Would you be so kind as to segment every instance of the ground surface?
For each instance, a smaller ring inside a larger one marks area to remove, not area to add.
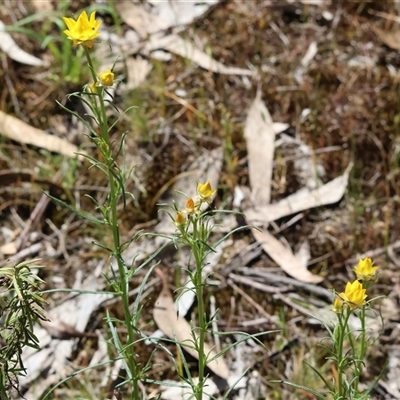
[[[165,61],[149,53],[141,55],[149,64],[149,73],[137,88],[122,88],[129,82],[125,68],[119,70],[122,81],[115,93],[115,103],[121,110],[134,104],[139,109],[122,120],[116,137],[127,129],[127,163],[139,163],[131,189],[136,196],[121,214],[121,229],[126,238],[141,228],[152,232],[159,216],[155,205],[177,177],[207,150],[223,147],[223,165],[218,180],[218,193],[213,206],[231,209],[235,186],[249,186],[248,160],[244,128],[248,111],[258,90],[274,121],[289,124],[285,134],[300,141],[311,150],[311,159],[321,184],[342,175],[349,164],[353,164],[343,198],[336,203],[277,219],[268,230],[296,252],[306,240],[309,247],[309,264],[311,271],[324,277],[320,287],[342,289],[359,257],[370,254],[382,270],[374,295],[383,294],[390,297],[381,310],[390,310],[380,337],[370,354],[364,380],[368,383],[378,375],[384,359],[399,345],[399,217],[400,98],[399,93],[400,62],[398,41],[399,25],[389,17],[399,17],[400,4],[393,1],[360,2],[350,1],[293,2],[285,1],[227,1],[214,6],[184,29],[180,35],[224,65],[258,72],[252,75],[215,73],[173,53]],[[317,345],[324,332],[294,305],[321,307],[321,298],[304,287],[285,284],[286,295],[293,303],[239,282],[236,287],[227,284],[228,272],[225,267],[240,245],[245,248],[255,241],[248,230],[233,237],[218,265],[215,277],[221,288],[208,290],[218,298],[220,329],[257,332],[281,328],[281,333],[265,337],[267,351],[258,351],[250,360],[251,371],[257,371],[267,399],[312,399],[312,395],[268,383],[273,378],[289,380],[323,390],[309,372],[305,372],[304,360],[316,366],[328,377],[334,376]],[[75,73],[67,83],[61,73],[66,54],[57,60],[49,48],[40,48],[47,33],[53,35],[53,45],[60,46],[59,31],[52,16],[39,18],[26,26],[38,36],[13,31],[12,36],[22,49],[46,61],[49,65],[36,67],[21,64],[2,54],[0,73],[0,110],[75,144],[86,144],[88,152],[93,151],[77,124],[54,101],[66,104],[66,94],[80,89],[88,78]],[[105,180],[84,162],[74,162],[55,153],[0,136],[0,215],[3,234],[0,241],[11,242],[20,235],[41,197],[41,191],[51,185],[55,194],[74,203],[78,200],[83,210],[94,212],[90,203],[83,195],[104,196]],[[41,242],[41,247],[28,257],[40,257],[47,268],[42,272],[47,288],[73,287],[78,272],[87,277],[106,255],[91,243],[104,239],[103,234],[50,202],[25,235],[23,249]],[[275,150],[271,198],[273,203],[299,190],[303,185],[298,151],[290,146],[277,146]],[[0,7],[0,20],[9,25],[35,12],[34,4],[16,1]],[[86,340],[75,347],[71,360],[77,368],[86,366],[97,348],[96,341]],[[122,37],[130,28],[116,7],[114,16],[100,12],[107,30]],[[268,255],[260,251],[244,266],[265,269],[284,277],[284,273]],[[93,395],[99,380],[92,375],[67,386],[55,398],[67,398],[72,386]],[[148,293],[150,301],[144,304],[143,323],[152,323],[151,310],[160,288],[157,280]],[[101,329],[107,336],[101,310],[91,317],[86,330]],[[157,379],[174,378],[170,363],[152,371],[150,376]],[[248,325],[243,323],[263,317],[255,304],[278,318]],[[89,2],[72,1],[68,8],[68,16],[88,6]],[[163,269],[173,268],[177,256],[169,253],[163,261]],[[63,295],[53,294],[48,296],[49,308],[57,305]],[[378,387],[373,398],[392,398],[383,387]],[[140,355],[145,361],[152,349],[144,347]],[[140,47],[130,58],[135,59],[141,52]],[[80,113],[79,104],[68,104]],[[266,279],[262,283],[282,287]],[[382,379],[391,384],[390,373]],[[240,290],[244,290],[252,299],[242,296]],[[118,314],[118,305],[109,309]],[[16,173],[29,172],[25,178]],[[2,254],[4,261],[11,254]]]

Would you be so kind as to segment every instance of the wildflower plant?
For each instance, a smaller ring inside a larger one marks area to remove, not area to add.
[[[343,292],[335,292],[335,297],[331,309],[337,316],[337,320],[332,329],[325,321],[319,319],[329,334],[328,338],[331,342],[331,346],[321,345],[329,354],[328,358],[334,365],[335,377],[330,383],[316,368],[311,367],[323,381],[331,397],[322,395],[308,388],[284,381],[288,385],[308,391],[319,399],[328,400],[370,400],[370,393],[378,381],[381,375],[367,389],[361,390],[360,382],[365,364],[368,347],[372,346],[374,342],[368,334],[367,313],[372,302],[378,299],[378,297],[368,300],[368,290],[376,281],[379,267],[373,265],[371,258],[365,258],[360,260],[353,270],[357,278],[352,282],[347,282]],[[354,328],[355,323],[351,323],[351,319],[355,316],[358,320],[359,328]]]
[[[226,349],[212,357],[205,352],[205,346],[206,336],[216,316],[207,317],[204,289],[207,284],[206,259],[209,254],[215,251],[216,247],[235,231],[230,232],[211,246],[210,236],[215,226],[211,219],[216,211],[208,211],[208,207],[217,191],[213,189],[210,182],[197,183],[197,193],[186,199],[185,207],[181,209],[175,205],[173,214],[169,214],[177,229],[177,233],[173,238],[176,247],[186,246],[190,249],[191,257],[193,262],[189,262],[186,271],[191,282],[190,289],[194,291],[197,302],[197,321],[191,321],[192,335],[192,346],[197,354],[198,362],[197,367],[198,373],[197,380],[192,379],[183,354],[180,354],[188,377],[181,376],[191,387],[193,396],[191,398],[202,400],[208,377],[206,373],[207,364],[221,356]],[[257,341],[256,335],[249,335]],[[229,213],[222,209],[221,213]],[[247,339],[247,335],[242,335]]]
[[[113,68],[109,68],[101,72],[96,72],[90,51],[94,46],[99,35],[99,28],[102,22],[96,19],[96,13],[92,12],[89,17],[84,10],[76,20],[72,18],[63,17],[67,28],[63,32],[72,42],[73,46],[83,49],[92,78],[92,82],[84,84],[82,92],[71,93],[68,97],[76,97],[85,103],[91,112],[93,126],[80,116],[67,108],[63,107],[81,120],[90,133],[89,138],[96,146],[100,155],[98,159],[84,155],[91,165],[106,175],[108,183],[108,195],[102,203],[91,197],[96,209],[101,213],[99,218],[90,214],[81,212],[72,206],[57,199],[53,199],[94,224],[105,226],[112,241],[112,247],[102,243],[97,243],[101,248],[109,252],[111,263],[115,263],[117,271],[112,268],[108,281],[116,296],[120,297],[122,303],[124,319],[119,320],[109,317],[108,321],[112,336],[112,342],[124,364],[125,373],[130,384],[130,399],[140,399],[139,382],[142,378],[137,359],[136,347],[141,338],[137,328],[139,313],[138,308],[140,304],[135,302],[135,308],[132,314],[130,308],[129,281],[141,267],[134,268],[134,266],[126,264],[122,256],[123,252],[131,242],[122,243],[119,225],[119,206],[121,202],[125,205],[127,193],[125,189],[125,182],[131,171],[125,169],[118,164],[118,158],[124,146],[124,135],[116,146],[110,141],[110,134],[118,120],[112,124],[109,121],[106,112],[106,107],[111,104],[112,100],[106,100],[105,94],[107,89],[115,83]],[[117,336],[117,324],[123,325],[128,333],[123,337]]]
[[[202,211],[203,204],[210,202],[216,191],[211,185],[208,180],[205,184],[198,183],[197,194],[197,199],[190,197],[186,200],[185,209],[176,211],[175,224],[179,232],[175,239],[179,244],[189,246],[194,260],[194,266],[193,270],[188,267],[187,272],[193,285],[197,301],[197,322],[196,335],[193,336],[195,349],[198,355],[198,380],[195,384],[192,379],[188,381],[191,386],[196,399],[201,400],[203,397],[203,391],[206,380],[205,371],[207,363],[207,354],[204,353],[206,334],[211,321],[208,321],[205,309],[204,289],[205,279],[204,273],[205,259],[212,249],[208,243],[212,228],[208,223],[209,218],[208,213]]]
[[[127,265],[123,257],[123,252],[135,238],[123,243],[119,226],[119,213],[125,204],[127,195],[134,196],[126,191],[125,182],[132,171],[118,164],[119,155],[124,153],[124,136],[118,141],[110,141],[110,133],[120,119],[111,124],[107,117],[106,108],[113,100],[108,100],[104,93],[116,82],[113,67],[97,73],[90,53],[97,42],[101,22],[97,20],[95,11],[88,16],[84,10],[76,19],[64,17],[67,28],[64,33],[74,46],[83,50],[86,57],[92,80],[84,85],[82,91],[70,94],[69,97],[76,97],[85,103],[90,111],[94,127],[79,115],[61,105],[67,111],[78,117],[89,131],[88,137],[96,145],[99,155],[98,159],[88,155],[82,154],[92,166],[105,174],[108,182],[108,195],[102,203],[91,197],[96,209],[100,213],[100,217],[80,211],[58,199],[52,199],[94,224],[105,226],[112,241],[112,246],[97,243],[103,249],[109,252],[111,262],[117,265],[116,270],[111,267],[111,276],[107,276],[107,281],[116,295],[120,297],[123,308],[123,318],[119,319],[106,315],[111,334],[111,342],[123,362],[126,378],[121,385],[126,384],[131,399],[137,400],[146,397],[141,388],[141,382],[153,382],[146,378],[146,374],[151,366],[151,359],[143,366],[138,360],[138,344],[148,337],[139,328],[141,293],[154,266],[149,268],[141,284],[139,293],[132,307],[130,303],[129,288],[130,279],[144,267],[148,267],[158,252],[162,251],[162,247],[140,265]],[[197,300],[197,324],[191,323],[193,347],[198,355],[198,382],[190,381],[194,397],[199,400],[203,398],[203,389],[207,378],[205,374],[207,363],[211,361],[205,351],[205,340],[211,321],[206,318],[204,292],[205,281],[204,270],[206,256],[215,249],[208,243],[213,227],[210,223],[209,212],[203,210],[208,206],[216,192],[208,181],[197,185],[197,194],[187,199],[185,206],[182,210],[176,209],[171,217],[177,229],[177,233],[168,237],[164,247],[171,244],[190,246],[194,268],[187,269]],[[118,325],[125,328],[126,334],[119,334]],[[180,355],[187,371],[189,371],[183,353]],[[227,234],[214,245],[216,246],[227,238]],[[184,346],[176,342],[179,349]],[[165,348],[160,342],[159,347]]]
[[[45,302],[38,289],[43,282],[37,275],[35,270],[43,267],[35,263],[39,260],[31,260],[14,265],[4,265],[0,267],[0,287],[1,291],[0,304],[0,398],[6,400],[11,399],[12,388],[18,392],[18,377],[26,373],[24,365],[21,357],[23,349],[26,346],[39,349],[39,341],[34,332],[34,327],[35,323],[48,320],[43,312]]]

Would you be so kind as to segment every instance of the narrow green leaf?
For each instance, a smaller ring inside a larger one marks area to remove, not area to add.
[[[103,221],[97,218],[92,216],[91,214],[81,211],[78,210],[72,206],[57,198],[50,195],[51,194],[45,193],[47,196],[58,204],[66,208],[74,213],[79,216],[91,222],[98,224],[104,225],[106,221]]]

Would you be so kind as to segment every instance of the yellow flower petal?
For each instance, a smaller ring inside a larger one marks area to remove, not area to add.
[[[373,262],[372,262],[371,258],[368,257],[364,259],[361,259],[356,267],[354,267],[354,271],[356,275],[359,280],[369,281],[374,279],[376,275],[378,268],[377,266],[373,266]]]
[[[75,22],[74,18],[62,17],[68,29],[63,31],[68,38],[73,41],[73,46],[83,45],[89,48],[93,47],[94,40],[100,33],[98,29],[102,21],[95,19],[95,12],[92,12],[89,20],[86,11],[83,11]]]
[[[339,296],[351,309],[358,308],[365,304],[365,301],[367,297],[366,291],[363,287],[362,283],[356,280],[352,283],[348,282],[346,285],[345,291],[339,294]]]
[[[210,199],[216,192],[216,189],[212,189],[211,185],[209,181],[208,181],[203,184],[202,183],[198,183],[197,191],[199,196],[201,199],[206,201]]]

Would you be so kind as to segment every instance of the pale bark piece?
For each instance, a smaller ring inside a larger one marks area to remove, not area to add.
[[[250,208],[243,211],[246,216],[248,223],[255,225],[268,223],[283,217],[294,214],[301,211],[338,202],[344,195],[348,182],[349,175],[352,168],[353,164],[349,164],[344,174],[336,178],[314,190],[302,189],[295,193],[276,203],[261,207]]]
[[[6,114],[0,110],[0,134],[20,143],[32,145],[53,152],[62,154],[71,157],[76,157],[76,153],[79,151],[78,147],[61,138],[47,133],[31,126],[17,118]]]
[[[400,50],[400,32],[399,30],[395,31],[385,31],[378,28],[379,27],[372,26],[372,28],[377,35],[383,43],[392,49],[396,50]]]
[[[318,51],[317,42],[313,41],[314,42],[311,42],[306,53],[302,59],[301,61],[301,65],[304,67],[307,67],[314,58]]]
[[[145,81],[152,68],[152,64],[148,61],[140,57],[126,59],[127,81],[123,88],[126,90],[131,90],[136,88],[142,85]]]
[[[152,11],[170,28],[173,27],[190,24],[209,10],[213,6],[219,3],[219,0],[196,1],[178,0],[169,1],[149,0],[153,7]]]
[[[251,228],[254,237],[261,245],[263,249],[282,269],[285,272],[292,277],[300,281],[310,283],[319,283],[325,279],[320,276],[312,274],[300,260],[293,255],[292,251],[283,245],[282,243],[266,230],[261,231],[255,228]]]
[[[289,124],[285,123],[277,122],[273,122],[273,129],[276,135],[277,135],[287,130],[290,126]]]
[[[165,380],[164,383],[166,385],[161,385],[159,389],[163,390],[162,399],[165,400],[193,400],[193,391],[191,387],[185,382],[174,381],[170,380]],[[205,385],[202,399],[207,400],[211,399],[213,395],[218,394],[219,390],[216,384],[210,379],[208,379]],[[198,384],[198,378],[196,377],[192,379],[195,384]]]
[[[315,152],[308,144],[297,138],[294,138],[286,134],[282,134],[275,144],[276,147],[281,146],[290,146],[291,149],[294,146],[295,153],[293,157],[295,173],[301,185],[310,190],[313,190],[323,185],[320,179],[326,175],[326,172],[320,160],[315,157]]]
[[[142,49],[142,52],[147,53],[156,50],[163,49],[189,59],[203,68],[212,72],[224,74],[253,76],[257,72],[246,69],[226,66],[215,60],[188,40],[182,39],[179,35],[175,34],[165,35],[164,33],[168,26],[168,22],[163,20],[155,15],[150,14],[140,6],[127,2],[119,2],[116,7],[123,21],[130,26],[144,39],[146,39],[146,43]]]
[[[229,67],[217,61],[188,41],[181,38],[180,36],[171,34],[173,35],[163,36],[159,35],[151,36],[144,48],[145,50],[150,51],[161,49],[167,50],[190,60],[206,70],[217,73],[229,75],[240,75],[251,76],[255,75],[256,71],[235,67]]]
[[[32,1],[31,5],[32,5],[36,13],[49,12],[50,12],[54,10],[54,8],[52,0],[42,0],[38,1]]]
[[[119,13],[120,16],[124,22],[135,30],[142,38],[146,38],[147,36],[160,31],[164,30],[168,28],[168,24],[161,19],[156,16],[149,13],[140,5],[132,2],[126,1],[120,1],[115,4],[115,7]]]
[[[9,242],[11,243],[7,243],[1,246],[0,247],[0,253],[4,256],[10,256],[16,254],[18,250],[18,244],[15,242]]]
[[[177,340],[182,348],[191,355],[196,358],[198,358],[198,354],[193,348],[193,339],[191,327],[188,322],[177,314],[175,304],[171,294],[168,288],[168,284],[164,275],[160,270],[156,270],[157,273],[161,278],[163,282],[163,288],[155,304],[153,311],[153,316],[156,323],[168,338]],[[218,358],[208,362],[207,367],[217,375],[227,381],[229,377],[229,370],[221,355]],[[216,356],[216,353],[210,345],[206,344],[204,350],[208,360]]]
[[[244,131],[248,155],[249,173],[250,183],[252,191],[252,203],[258,206],[267,206],[270,202],[274,151],[275,147],[275,133],[272,119],[268,110],[261,98],[261,94],[259,91],[248,112],[245,124]]]
[[[6,32],[4,23],[0,20],[0,49],[5,53],[12,59],[23,64],[34,66],[43,66],[47,64],[44,61],[36,57],[29,54],[20,48],[12,38],[10,34]]]

